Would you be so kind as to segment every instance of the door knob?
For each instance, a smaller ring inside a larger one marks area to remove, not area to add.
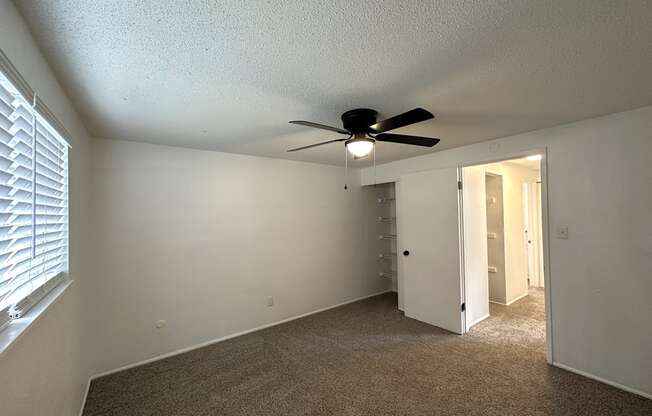
[[[403,255],[405,256],[409,256],[410,252],[408,250],[404,250],[406,251],[403,251]]]

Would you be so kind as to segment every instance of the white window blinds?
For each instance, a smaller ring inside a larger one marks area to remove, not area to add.
[[[23,314],[63,280],[68,268],[68,144],[18,91],[5,75],[0,72],[0,328]]]

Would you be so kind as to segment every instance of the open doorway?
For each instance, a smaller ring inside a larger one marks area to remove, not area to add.
[[[498,335],[503,329],[508,333],[511,324],[520,333],[536,338],[544,345],[546,331],[543,258],[541,176],[541,156],[535,155],[526,158],[512,159],[493,163],[462,167],[463,190],[461,194],[462,202],[463,244],[465,319],[466,332],[477,326],[478,330],[491,328]]]
[[[543,268],[545,295],[539,284],[531,284],[533,272],[528,267],[528,247],[525,232],[531,235],[536,232],[524,224],[538,224],[525,218],[540,217],[543,227],[537,231],[544,241],[537,246],[543,248],[544,258],[548,263],[547,236],[547,203],[545,157],[522,160],[526,156],[516,156],[509,160],[474,165],[447,167],[404,174],[396,185],[396,209],[398,278],[397,287],[405,316],[430,324],[457,334],[463,334],[483,328],[492,339],[513,329],[512,335],[522,332],[538,333],[540,338],[529,344],[535,349],[540,347],[548,362],[552,362],[552,330],[549,310],[551,302],[547,268]],[[503,325],[504,331],[492,331],[486,323],[510,323],[506,320],[496,319],[498,312],[510,313],[519,310],[533,312],[534,319],[511,316],[513,323],[532,323],[531,332]],[[502,233],[497,230],[488,230],[487,205],[487,182],[488,178],[490,193],[492,184],[501,191],[495,199],[490,199],[491,207],[501,207],[498,222],[503,228]],[[491,273],[492,298],[490,303],[489,242],[490,236],[502,250],[497,260],[491,263],[497,273]],[[527,192],[524,184],[537,190],[541,180],[539,208],[525,211],[524,193],[534,201],[535,191]],[[527,172],[526,179],[514,180],[513,172]],[[497,282],[499,271],[504,271],[504,279]],[[531,301],[535,304],[523,306]]]

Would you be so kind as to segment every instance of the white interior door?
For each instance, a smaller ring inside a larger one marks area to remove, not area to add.
[[[458,176],[457,167],[410,174],[401,177],[400,193],[399,227],[398,233],[401,237],[401,245],[398,249],[403,273],[402,279],[404,312],[407,316],[459,334],[463,333],[463,314],[461,310],[462,296],[460,273],[460,245]]]
[[[534,252],[534,268],[536,275],[536,287],[544,287],[543,255],[542,224],[542,214],[541,191],[541,182],[532,184],[532,204],[533,232],[532,237]]]
[[[533,197],[532,192],[532,184],[527,182],[523,184],[523,207],[525,230],[524,229],[525,237],[525,241],[527,257],[527,263],[528,285],[531,286],[538,286],[538,278],[536,274],[535,265],[533,246],[534,232],[533,222],[532,201]]]
[[[486,178],[485,166],[471,166],[463,168],[463,211],[464,271],[465,275],[466,331],[476,324],[489,316],[489,288],[488,265]]]
[[[544,287],[543,278],[542,230],[541,221],[541,198],[540,183],[531,182],[524,185],[526,191],[524,195],[526,198],[526,224],[527,228],[526,233],[526,238],[528,261],[528,276],[530,281],[530,285],[536,287]]]

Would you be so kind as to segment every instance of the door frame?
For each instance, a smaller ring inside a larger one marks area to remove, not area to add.
[[[541,190],[541,206],[543,265],[543,273],[545,304],[546,342],[546,359],[549,364],[553,363],[554,355],[552,308],[550,258],[550,228],[548,194],[548,147],[537,147],[532,149],[509,153],[504,153],[497,157],[479,158],[458,165],[458,180],[463,181],[462,169],[467,167],[502,162],[539,154],[543,156],[540,162]],[[459,189],[458,194],[459,202],[460,246],[460,265],[461,275],[462,301],[466,304],[466,275],[464,265],[464,248],[463,193]],[[463,333],[467,333],[466,322],[463,318]]]

